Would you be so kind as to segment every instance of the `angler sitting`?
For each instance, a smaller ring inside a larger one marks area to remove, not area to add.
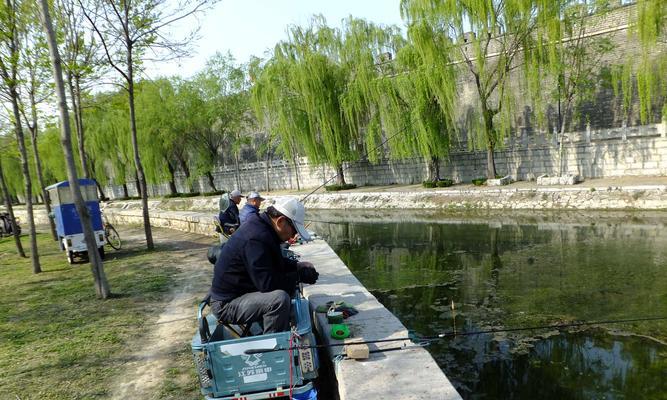
[[[221,199],[220,204],[220,212],[218,218],[223,234],[230,235],[240,226],[238,204],[240,203],[242,196],[240,190],[234,190],[228,195],[228,199]]]
[[[305,210],[303,204],[294,198],[280,200],[261,214],[250,214],[245,222],[229,240],[222,249],[214,267],[214,275],[209,293],[211,297],[211,310],[222,323],[243,324],[258,322],[262,325],[264,334],[289,330],[290,308],[291,304],[290,293],[294,293],[298,281],[314,285],[319,275],[311,263],[287,259],[282,256],[280,244],[298,235],[305,240],[310,240],[310,235],[304,225]]]
[[[241,209],[239,214],[239,218],[240,224],[243,224],[248,218],[250,214],[259,214],[259,209],[261,204],[265,199],[261,197],[259,193],[255,191],[251,191],[248,195],[246,199],[246,203]]]

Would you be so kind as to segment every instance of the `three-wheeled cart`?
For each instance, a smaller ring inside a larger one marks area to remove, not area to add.
[[[52,216],[55,221],[60,247],[66,252],[69,263],[73,263],[76,257],[87,257],[88,253],[80,217],[76,209],[68,181],[63,181],[45,188],[48,192],[52,208]],[[102,258],[104,258],[105,235],[95,181],[90,179],[79,179],[79,184],[83,198],[88,209],[92,223],[98,250]]]

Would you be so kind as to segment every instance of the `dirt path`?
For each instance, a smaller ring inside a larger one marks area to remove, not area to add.
[[[153,228],[153,235],[156,246],[165,252],[165,262],[173,263],[179,269],[174,286],[162,309],[155,310],[158,317],[149,337],[136,341],[144,344],[124,367],[122,373],[112,387],[111,399],[152,399],[159,389],[172,360],[173,355],[189,343],[195,327],[195,305],[205,294],[210,284],[212,269],[206,258],[206,249],[214,242],[212,238],[178,231]],[[145,244],[143,229],[123,227],[124,248],[142,248]]]

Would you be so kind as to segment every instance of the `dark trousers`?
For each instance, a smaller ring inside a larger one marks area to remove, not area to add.
[[[246,324],[256,322],[260,322],[263,327],[263,333],[273,333],[277,332],[288,331],[290,327],[289,323],[290,315],[290,296],[283,290],[276,290],[268,293],[254,292],[248,293],[225,303],[217,301],[211,301],[211,308],[218,320],[226,323],[239,324]]]

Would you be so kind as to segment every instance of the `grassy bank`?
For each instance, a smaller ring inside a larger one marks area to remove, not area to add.
[[[69,265],[55,242],[45,233],[38,236],[42,274],[33,274],[29,258],[22,259],[16,255],[12,238],[0,238],[0,399],[76,399],[107,398],[125,364],[142,345],[141,339],[150,333],[152,323],[161,309],[161,304],[173,283],[173,275],[178,271],[173,266],[165,265],[161,252],[132,251],[108,252],[105,269],[114,296],[106,300],[96,300],[91,271],[88,264]],[[161,387],[155,398],[197,398],[196,381],[184,343],[182,354],[173,355],[174,373]],[[24,247],[28,243],[24,235]]]

